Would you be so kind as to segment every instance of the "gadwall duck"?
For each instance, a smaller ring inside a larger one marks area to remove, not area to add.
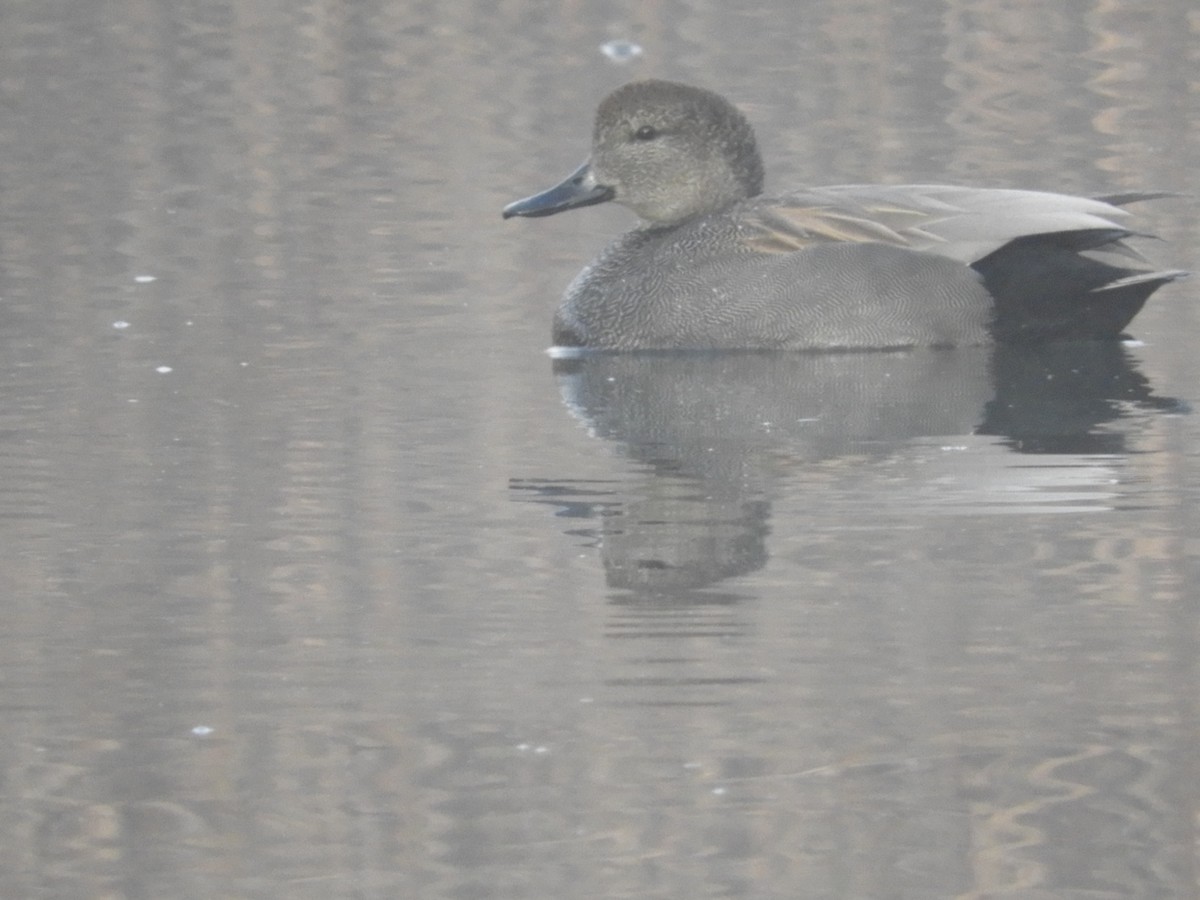
[[[852,185],[804,189],[773,197],[762,197],[763,167],[751,125],[733,105],[710,90],[650,79],[625,85],[603,100],[596,115],[590,159],[557,187],[505,206],[502,216],[543,216],[612,199],[632,209],[645,223],[616,240],[572,281],[554,318],[553,339],[558,346],[619,350],[658,349],[797,349],[890,348],[1118,337],[1155,289],[1186,274],[1176,270],[1151,270],[1124,240],[1134,234],[1123,225],[1126,203],[1165,196],[1157,193],[1127,193],[1091,199],[1045,192],[928,185]]]

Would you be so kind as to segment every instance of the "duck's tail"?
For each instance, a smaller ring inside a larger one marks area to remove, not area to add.
[[[973,264],[995,300],[996,308],[993,331],[998,340],[1110,339],[1119,337],[1157,288],[1188,275],[1182,270],[1145,270],[1116,263],[1125,259],[1141,260],[1142,256],[1125,242],[1125,238],[1142,236],[1121,228],[1099,228],[1019,237]],[[1114,205],[1165,196],[1161,194],[1125,194],[1101,198]]]

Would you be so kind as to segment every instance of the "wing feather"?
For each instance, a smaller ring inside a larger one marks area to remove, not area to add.
[[[805,190],[748,204],[738,214],[747,245],[760,252],[784,253],[825,242],[883,243],[946,256],[970,265],[1013,240],[1029,236],[1086,232],[1108,235],[1102,243],[1134,253],[1117,242],[1133,233],[1119,222],[1129,214],[1116,204],[1161,196],[1157,194],[1124,194],[1097,199],[1034,191],[968,188],[936,185],[849,185]]]

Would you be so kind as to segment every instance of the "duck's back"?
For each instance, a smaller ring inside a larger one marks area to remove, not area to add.
[[[1125,268],[1112,263],[1114,257],[1136,256],[1120,241],[1130,233],[1110,220],[1125,213],[1106,201],[1031,192],[926,186],[847,186],[800,192],[780,198],[747,200],[729,209],[670,226],[637,230],[618,239],[571,284],[555,318],[555,344],[617,349],[749,348],[820,349],[982,344],[997,338],[1116,337],[1156,287],[1182,274]]]

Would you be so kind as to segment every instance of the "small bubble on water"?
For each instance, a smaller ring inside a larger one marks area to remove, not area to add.
[[[642,56],[644,51],[641,46],[629,40],[619,39],[606,42],[600,46],[601,53],[614,62],[621,64],[627,63]]]
[[[126,329],[130,327],[130,322],[122,320],[118,320],[112,323],[112,327],[118,330],[122,330]]]

